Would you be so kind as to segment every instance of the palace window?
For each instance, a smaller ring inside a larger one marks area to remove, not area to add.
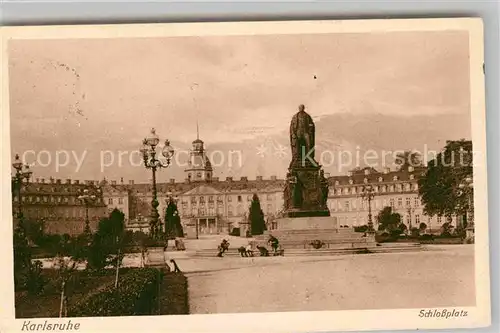
[[[214,197],[213,196],[209,196],[208,198],[208,202],[211,203],[215,202],[214,201]]]
[[[418,215],[415,215],[415,221],[418,227],[420,223],[420,215],[416,214]]]
[[[123,204],[123,198],[120,197],[118,200],[119,205],[120,204]]]
[[[217,197],[217,201],[222,202],[223,201],[223,197],[220,195],[218,196]]]
[[[398,176],[394,176],[393,179],[393,181],[397,181],[398,180]]]
[[[415,199],[414,197],[414,205],[415,207],[419,207],[420,205],[420,200],[417,196]]]
[[[349,201],[345,201],[345,210],[348,211],[350,210],[350,202]]]
[[[381,188],[381,192],[386,192],[387,188],[384,184]]]
[[[403,185],[399,184],[397,186],[397,191],[400,192],[402,191],[402,186]]]
[[[339,185],[339,181],[337,179],[335,182],[336,187],[337,186]]]
[[[228,216],[233,216],[233,208],[230,204],[230,206],[228,206]]]
[[[205,208],[200,208],[200,214],[201,216],[205,216],[206,215],[206,211]]]
[[[437,223],[440,224],[442,223],[442,218],[443,217],[439,216],[437,218]]]
[[[201,196],[199,198],[199,202],[203,204],[205,203],[205,197]]]
[[[393,198],[391,198],[390,201],[390,207],[394,208],[394,203],[395,203]]]
[[[409,207],[411,206],[411,200],[408,196],[406,199],[406,206]]]
[[[247,195],[247,200],[249,203],[252,199],[252,195]]]
[[[69,200],[66,196],[64,199],[64,203],[68,203],[69,201]]]
[[[411,189],[411,184],[407,183],[406,185],[405,183],[405,189],[406,191],[410,191]]]
[[[113,205],[113,199],[111,198],[108,199],[108,204],[111,205]]]
[[[402,198],[398,198],[398,207],[403,207],[403,202]]]
[[[237,196],[237,201],[240,202],[242,202],[242,196],[240,195]]]
[[[395,191],[395,187],[396,186],[392,185],[390,186],[390,190],[388,191],[393,192]]]
[[[194,196],[191,197],[191,202],[192,204],[196,204],[196,197]]]

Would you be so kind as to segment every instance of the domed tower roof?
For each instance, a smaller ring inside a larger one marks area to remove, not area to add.
[[[188,167],[184,170],[187,174],[187,179],[190,181],[211,181],[212,173],[213,169],[210,161],[205,151],[204,146],[204,142],[199,138],[199,134],[198,123],[197,124],[197,137],[192,143],[192,149],[189,155]]]

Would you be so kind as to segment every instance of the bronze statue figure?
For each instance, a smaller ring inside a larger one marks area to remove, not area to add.
[[[310,157],[310,159],[314,162],[315,133],[315,126],[311,116],[305,112],[305,107],[302,103],[299,107],[299,111],[293,116],[290,126],[290,141],[292,153],[292,158],[291,165],[297,165],[301,162],[303,166],[306,162],[311,162],[306,156]]]

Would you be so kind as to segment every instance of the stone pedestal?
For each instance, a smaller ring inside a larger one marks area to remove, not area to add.
[[[278,230],[301,230],[320,229],[324,230],[326,229],[335,230],[338,228],[337,221],[337,217],[325,216],[321,217],[317,216],[318,217],[301,217],[289,218],[291,217],[284,218],[280,218],[276,220]]]
[[[167,262],[164,247],[150,247],[147,249],[145,265],[147,267],[163,267],[167,266]]]

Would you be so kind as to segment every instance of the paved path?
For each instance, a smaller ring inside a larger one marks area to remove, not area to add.
[[[188,273],[190,313],[220,313],[243,312],[366,309],[433,307],[448,306],[470,306],[475,304],[474,281],[474,256],[473,245],[459,245],[437,246],[426,246],[427,251],[407,253],[365,254],[323,257],[315,257],[225,258],[178,260],[180,268]]]

